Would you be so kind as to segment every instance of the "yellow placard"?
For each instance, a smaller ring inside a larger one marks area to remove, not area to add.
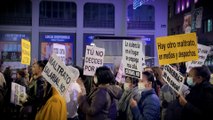
[[[31,46],[30,41],[26,40],[27,39],[22,39],[21,42],[22,53],[21,58],[21,63],[23,64],[30,65],[31,57]]]
[[[190,34],[185,34],[169,36],[165,37],[160,37],[156,39],[156,45],[158,52],[158,56],[159,64],[162,65],[176,63],[185,62],[195,60],[199,59],[198,58],[198,53],[197,38],[195,33],[188,33]]]

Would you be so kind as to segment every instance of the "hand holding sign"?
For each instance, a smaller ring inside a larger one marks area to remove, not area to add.
[[[133,108],[137,106],[137,101],[132,98],[130,100],[130,106]]]
[[[28,95],[26,93],[22,93],[19,95],[20,99],[20,103],[23,104],[26,102],[27,102]]]
[[[178,96],[178,97],[180,105],[183,106],[185,106],[187,104],[187,100],[181,95]]]

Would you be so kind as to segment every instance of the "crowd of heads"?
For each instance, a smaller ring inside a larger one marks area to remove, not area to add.
[[[78,69],[79,73],[79,77],[77,81],[81,80],[85,88],[86,94],[87,95],[95,88],[106,85],[117,85],[124,89],[122,90],[125,91],[130,91],[134,88],[136,88],[141,92],[143,91],[154,90],[157,96],[160,97],[161,88],[168,83],[163,79],[163,66],[145,67],[141,72],[142,76],[141,78],[137,78],[133,76],[125,76],[125,80],[124,83],[120,83],[115,80],[118,70],[111,70],[109,67],[105,66],[99,67],[97,68],[93,77],[84,75],[83,72],[83,68],[78,66],[72,66]],[[189,73],[184,74],[179,70],[181,70],[181,66],[177,64],[171,64],[172,67],[185,77],[185,81],[184,84],[190,87],[192,87],[205,81],[209,81],[211,77],[211,73],[208,67],[205,66],[195,67],[190,70]],[[27,81],[25,86],[30,86],[32,79],[35,79],[42,75],[43,70],[48,61],[46,60],[41,60],[33,63],[32,66],[26,67],[28,68],[18,69],[16,72],[16,79],[19,80],[25,80]],[[12,76],[13,73],[11,67],[6,67],[3,73],[8,86],[10,87],[11,82],[15,82]],[[45,94],[44,101],[43,99],[41,103],[43,106],[52,95],[52,88],[51,90],[52,85],[50,83],[46,82]]]

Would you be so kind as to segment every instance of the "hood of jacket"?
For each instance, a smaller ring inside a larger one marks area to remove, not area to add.
[[[102,86],[99,88],[103,88],[107,90],[107,91],[110,95],[111,96],[116,99],[120,99],[122,95],[123,92],[121,88],[117,85],[104,85],[106,86]]]

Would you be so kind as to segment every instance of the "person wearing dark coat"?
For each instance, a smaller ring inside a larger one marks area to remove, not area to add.
[[[26,87],[27,90],[27,86],[28,88],[27,82],[25,78],[26,74],[23,70],[18,70],[17,73],[17,79],[15,80],[15,84],[16,83],[25,87]]]
[[[190,92],[185,98],[181,95],[179,95],[179,102],[182,107],[183,107],[181,120],[182,119],[183,120],[190,120],[188,119],[195,120],[207,120],[212,118],[213,102],[213,85],[211,85],[209,81],[210,79],[210,74],[211,74],[209,70],[206,66],[201,66],[203,67],[195,67],[190,70],[187,79],[187,83],[191,88]]]
[[[154,89],[153,88],[154,85],[152,84],[156,84],[154,80],[154,77],[152,73],[146,71],[142,73],[142,81],[144,88],[143,92],[141,94],[141,98],[139,102],[138,103],[133,99],[130,100],[130,103],[133,116],[133,120],[160,120],[160,101]]]
[[[96,70],[94,78],[94,83],[95,83],[97,87],[92,90],[89,94],[88,96],[84,95],[80,95],[78,98],[79,106],[80,110],[86,114],[86,120],[111,120],[113,119],[111,115],[111,113],[115,113],[117,112],[114,108],[114,111],[112,111],[111,107],[114,100],[115,99],[119,100],[122,94],[122,89],[119,87],[115,85],[113,85],[109,84],[113,82],[110,81],[114,80],[114,76],[109,68],[105,67],[100,67]]]
[[[118,103],[119,117],[118,116],[117,120],[132,120],[133,118],[133,117],[130,106],[129,101],[132,98],[136,100],[137,101],[139,101],[141,96],[141,90],[137,87],[138,81],[138,79],[130,77],[126,77],[125,82],[123,86],[124,86],[124,90],[122,95]]]
[[[42,72],[44,68],[48,61],[45,60],[41,61],[37,61],[33,64],[32,69],[32,70],[34,77],[33,77],[31,82],[28,87],[29,87],[27,91],[27,95],[28,95],[26,102],[24,103],[23,104],[24,107],[23,112],[27,109],[29,109],[31,115],[30,114],[31,119],[35,119],[35,115],[36,115],[38,108],[39,110],[42,105],[45,97],[45,92],[47,88],[47,82],[43,76],[42,77]],[[30,111],[31,109],[33,110],[31,111]],[[28,110],[26,110],[27,112]]]

